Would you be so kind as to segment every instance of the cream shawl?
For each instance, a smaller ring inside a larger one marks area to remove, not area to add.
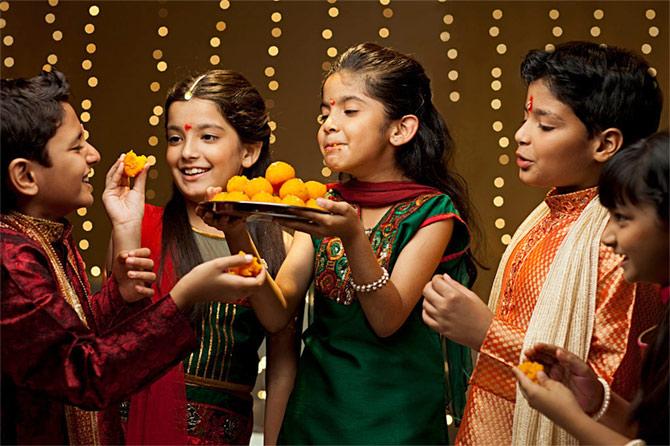
[[[596,196],[585,208],[569,230],[550,267],[530,320],[519,361],[523,360],[523,351],[538,342],[559,345],[587,360],[594,322],[598,271],[598,264],[601,235],[608,220],[608,213]],[[530,445],[577,444],[575,439],[529,406],[517,388],[513,427],[512,445]],[[515,247],[535,225],[548,215],[549,209],[546,203],[542,202],[519,227],[502,257],[494,282],[488,306],[495,313],[497,302],[502,289],[504,270]]]

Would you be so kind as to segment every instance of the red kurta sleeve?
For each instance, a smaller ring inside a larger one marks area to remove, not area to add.
[[[109,329],[115,325],[151,304],[151,298],[145,298],[135,302],[129,303],[124,300],[120,294],[117,282],[112,276],[103,283],[101,290],[90,298],[91,309],[95,319],[97,328],[101,333]]]
[[[13,240],[11,235],[2,234],[2,302],[0,320],[2,335],[2,377],[11,379],[17,387],[42,393],[46,396],[90,409],[98,409],[129,395],[160,375],[166,368],[180,360],[187,352],[196,347],[195,336],[188,319],[177,307],[168,295],[97,335],[85,326],[59,292],[43,251],[33,243]]]

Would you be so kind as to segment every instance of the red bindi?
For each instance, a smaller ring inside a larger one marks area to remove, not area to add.
[[[329,101],[329,103],[331,106],[335,105],[335,100],[331,98]]]
[[[528,112],[532,112],[533,106],[533,96],[530,96],[529,98],[528,107],[527,105]]]
[[[184,129],[187,133],[191,128],[192,130],[192,125],[191,125],[187,123],[188,124],[184,124]]]

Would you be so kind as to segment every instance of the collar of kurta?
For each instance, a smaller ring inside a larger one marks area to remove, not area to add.
[[[549,208],[551,214],[580,214],[598,193],[597,187],[593,187],[591,188],[585,189],[569,193],[562,194],[558,193],[556,188],[551,189],[545,198],[545,202]]]
[[[38,231],[49,243],[54,243],[66,239],[72,231],[72,225],[64,219],[56,221],[32,216],[13,211],[7,214],[2,214],[2,220],[12,219],[24,224],[28,224]]]

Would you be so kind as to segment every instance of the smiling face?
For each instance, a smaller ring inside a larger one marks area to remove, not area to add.
[[[89,207],[93,202],[93,188],[89,181],[92,166],[100,161],[100,153],[84,139],[84,130],[72,106],[68,103],[62,103],[64,113],[61,124],[54,135],[46,144],[46,148],[51,167],[44,166],[35,161],[33,163],[36,183],[38,188],[38,192],[31,201],[30,206],[36,216],[55,219],[63,217],[81,207]]]
[[[229,178],[240,173],[244,167],[249,167],[257,160],[261,144],[247,145],[242,143],[236,131],[222,115],[216,104],[209,100],[194,98],[188,101],[178,101],[171,104],[168,111],[167,136],[168,145],[166,158],[176,185],[187,200],[195,204],[205,199],[207,187],[215,186],[225,187]]]
[[[596,186],[601,164],[594,159],[594,154],[600,143],[598,137],[589,138],[586,128],[570,107],[557,99],[541,78],[529,84],[524,112],[524,122],[514,135],[518,145],[516,162],[519,168],[519,179],[529,185],[539,187],[557,187],[560,192],[569,192]]]
[[[602,242],[613,248],[615,252],[624,256],[622,266],[626,280],[630,282],[646,282],[667,284],[669,279],[670,257],[669,249],[670,239],[667,224],[663,224],[659,218],[653,205],[644,203],[635,206],[630,204],[620,205],[610,211],[610,219],[602,237]]]
[[[397,169],[394,157],[394,147],[390,144],[391,129],[385,113],[383,104],[367,95],[363,77],[344,71],[331,75],[324,84],[323,88],[320,120],[321,124],[317,134],[317,140],[326,165],[335,172],[349,173],[360,180],[375,181],[386,180],[381,176],[396,175]]]

